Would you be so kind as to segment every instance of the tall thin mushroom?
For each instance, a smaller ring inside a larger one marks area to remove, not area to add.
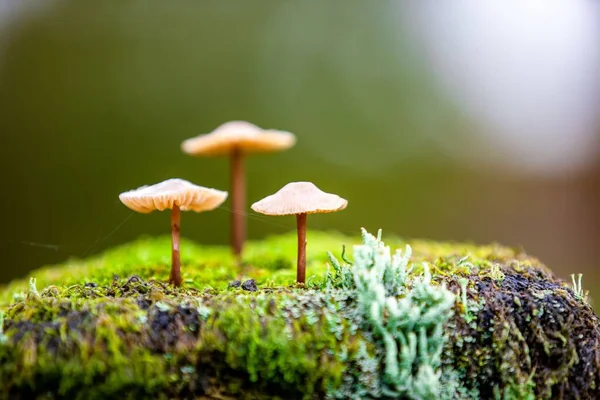
[[[298,251],[297,256],[297,283],[305,283],[306,257],[306,239],[307,217],[308,214],[336,212],[345,209],[348,202],[344,199],[337,195],[328,193],[322,191],[311,182],[293,182],[286,185],[273,195],[268,196],[252,205],[251,208],[255,211],[262,214],[275,216],[290,215],[295,215],[297,220]]]
[[[255,125],[244,121],[232,121],[223,124],[210,133],[201,135],[184,141],[181,146],[183,152],[196,156],[228,156],[230,160],[230,184],[232,208],[231,223],[231,244],[233,252],[239,260],[241,256],[246,236],[246,195],[244,163],[244,156],[251,153],[264,153],[284,150],[293,146],[296,141],[296,136],[289,132],[269,129],[262,129]]]
[[[228,196],[227,192],[195,185],[182,179],[170,179],[151,186],[144,186],[134,190],[122,193],[119,197],[122,203],[132,210],[142,213],[149,213],[156,210],[162,211],[166,209],[171,209],[172,251],[172,260],[170,276],[170,282],[177,287],[181,286],[182,281],[180,269],[180,219],[181,211],[189,211],[200,212],[213,210],[222,204]]]

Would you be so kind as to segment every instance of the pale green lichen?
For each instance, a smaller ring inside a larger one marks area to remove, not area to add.
[[[390,397],[408,397],[416,399],[434,399],[453,398],[455,393],[442,393],[441,375],[442,377],[441,356],[447,336],[444,331],[444,326],[453,314],[454,294],[445,288],[445,282],[437,286],[432,285],[428,264],[424,262],[422,274],[412,277],[408,268],[412,249],[407,245],[404,254],[399,249],[392,258],[390,247],[381,242],[381,230],[376,238],[363,230],[363,244],[354,247],[354,263],[343,265],[329,253],[329,258],[335,269],[335,275],[328,274],[324,285],[328,291],[337,290],[349,291],[356,300],[356,306],[363,322],[362,329],[373,333],[372,338],[376,347],[382,349],[381,362],[385,366],[380,388],[374,391]]]
[[[583,274],[579,273],[576,281],[575,276],[576,275],[572,274],[571,275],[573,292],[574,292],[576,297],[583,301],[587,303],[588,293],[583,290],[582,282]]]
[[[460,286],[461,304],[463,308],[464,312],[464,319],[468,324],[475,320],[475,316],[473,311],[478,311],[478,307],[470,305],[467,295],[468,289],[469,280],[465,278],[460,278],[458,281]]]
[[[37,290],[37,281],[35,277],[31,277],[29,281],[29,292],[34,296],[39,296],[39,292]]]

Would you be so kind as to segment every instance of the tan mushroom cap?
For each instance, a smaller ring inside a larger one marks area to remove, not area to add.
[[[256,212],[267,215],[289,215],[323,213],[328,213],[343,210],[347,205],[347,201],[339,196],[321,191],[317,186],[310,182],[293,182],[286,185],[273,195],[268,196],[252,205],[251,208]]]
[[[132,210],[142,213],[149,213],[156,210],[162,211],[166,209],[171,209],[175,206],[179,206],[182,211],[192,211],[199,212],[213,210],[222,204],[228,196],[228,192],[195,185],[183,179],[169,179],[160,183],[154,185],[141,187],[135,190],[122,193],[119,197],[122,203]]]
[[[263,129],[255,125],[245,121],[231,121],[223,124],[210,133],[201,135],[184,141],[181,146],[183,152],[193,155],[202,156],[216,156],[229,154],[232,150],[237,149],[245,153],[273,152],[290,148],[296,143],[296,138],[294,134],[284,131],[269,129]]]

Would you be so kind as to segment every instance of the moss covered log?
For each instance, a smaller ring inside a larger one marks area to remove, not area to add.
[[[386,238],[391,249],[369,234],[354,238],[332,233],[310,232],[307,259],[307,286],[294,286],[296,238],[290,234],[248,244],[243,272],[238,270],[228,248],[200,246],[184,240],[182,258],[183,289],[167,285],[169,270],[169,238],[147,238],[111,250],[94,258],[36,270],[31,280],[17,281],[0,290],[0,398],[20,399],[173,398],[230,399],[407,398],[418,399],[600,399],[599,322],[580,288],[560,281],[536,259],[509,247],[413,241],[409,245],[398,238]]]

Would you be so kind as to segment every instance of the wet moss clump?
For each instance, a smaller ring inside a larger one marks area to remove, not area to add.
[[[110,398],[293,399],[347,398],[478,399],[600,399],[600,331],[597,317],[578,288],[559,280],[535,258],[507,247],[415,241],[408,244],[398,238],[387,238],[386,244],[363,231],[363,237],[345,237],[335,233],[309,232],[307,286],[294,286],[295,235],[284,235],[248,244],[243,271],[239,272],[227,247],[198,246],[188,241],[182,244],[183,289],[168,286],[169,238],[146,238],[86,260],[76,260],[35,271],[31,280],[15,282],[0,290],[0,398],[20,399],[47,398],[83,399]],[[349,250],[341,254],[342,244]]]

